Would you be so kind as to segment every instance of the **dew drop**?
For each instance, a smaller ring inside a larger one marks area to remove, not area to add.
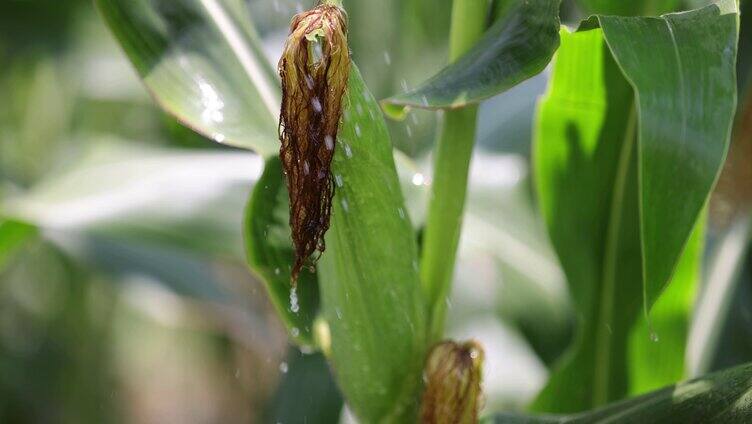
[[[219,143],[224,143],[226,139],[225,135],[219,133],[214,135],[214,140]]]
[[[299,305],[298,301],[297,290],[295,286],[293,286],[290,291],[290,308],[293,313],[298,313],[300,308]]]
[[[285,374],[288,372],[289,368],[288,364],[285,362],[281,362],[279,366],[279,369],[281,373]]]
[[[420,173],[417,173],[413,175],[412,180],[412,184],[418,186],[424,185],[425,179],[424,175]]]
[[[279,275],[281,271],[280,268],[275,268],[274,273],[276,274],[274,275]]]
[[[298,337],[300,333],[299,329],[296,327],[292,327],[290,331],[291,331],[291,335],[294,337]]]
[[[318,97],[314,97],[311,102],[312,104],[312,106],[315,112],[320,113],[322,110],[322,105]]]
[[[659,341],[659,337],[657,333],[655,331],[651,331],[650,334],[650,340],[653,342],[657,342]]]

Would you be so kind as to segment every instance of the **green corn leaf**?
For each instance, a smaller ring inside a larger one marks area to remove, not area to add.
[[[559,0],[528,0],[518,1],[491,27],[480,41],[467,53],[414,90],[389,98],[383,102],[386,111],[395,117],[400,117],[404,112],[404,107],[437,108],[456,108],[475,103],[500,93],[539,73],[546,67],[559,44]]]
[[[736,106],[736,55],[739,30],[739,15],[735,0],[724,0],[693,12],[665,15],[660,18],[621,18],[605,16],[598,18],[607,42],[620,68],[635,91],[639,115],[640,207],[645,286],[645,303],[648,308],[653,304],[671,277],[679,257],[719,175],[729,144],[732,123]]]
[[[580,0],[578,2],[584,11],[589,14],[598,14],[624,16],[651,15],[656,15],[675,11],[680,2],[679,0],[633,0],[629,1],[617,0]]]
[[[277,119],[280,101],[280,88],[274,72],[262,52],[258,39],[241,2],[234,0],[94,0],[97,7],[155,100],[165,110],[187,126],[218,142],[256,151],[265,156],[275,153],[278,148],[277,133]]]
[[[339,386],[351,409],[364,422],[388,422],[401,419],[408,423],[416,408],[426,345],[426,312],[418,278],[417,247],[400,189],[387,130],[377,103],[365,86],[357,69],[353,67],[350,76],[343,122],[340,127],[332,171],[337,185],[330,228],[326,236],[326,251],[319,262],[318,271],[323,313],[331,336],[330,360]]]
[[[616,403],[594,411],[580,414],[563,416],[526,416],[511,414],[500,414],[483,420],[484,423],[507,424],[574,424],[607,423],[621,424],[634,423],[699,422],[708,423],[742,423],[752,421],[752,404],[748,401],[752,393],[752,365],[747,364],[742,366],[716,373],[659,390],[642,396]]]
[[[628,366],[629,394],[636,395],[660,388],[671,382],[680,381],[689,376],[690,367],[685,360],[685,353],[689,339],[690,325],[701,276],[701,266],[704,247],[704,231],[706,218],[702,217],[699,221],[676,268],[675,273],[670,283],[651,310],[649,320],[644,314],[640,314],[629,336]]]
[[[575,341],[553,372],[548,383],[534,405],[534,409],[549,412],[571,412],[589,409],[626,395],[626,338],[641,305],[641,272],[634,133],[629,133],[632,96],[631,91],[608,53],[600,30],[572,33],[562,32],[562,45],[557,55],[550,90],[540,104],[534,146],[534,175],[540,206],[553,244],[566,275],[575,308],[581,317]]]
[[[579,333],[569,351],[555,369],[551,379],[533,406],[537,410],[571,412],[593,408],[635,392],[674,381],[682,366],[647,377],[626,365],[638,363],[649,352],[663,355],[682,348],[686,337],[686,323],[697,273],[699,254],[696,242],[685,248],[718,175],[728,143],[730,123],[735,105],[735,77],[734,68],[738,15],[730,1],[693,12],[656,18],[597,17],[587,22],[578,33],[562,35],[564,41],[557,57],[551,89],[540,105],[534,154],[537,191],[550,236],[565,271],[575,305],[581,314]],[[691,290],[667,296],[664,305],[656,308],[655,323],[644,317],[669,282]],[[678,308],[679,324],[670,325],[669,311]],[[660,38],[662,27],[681,44]],[[662,347],[644,347],[649,334]],[[657,327],[667,332],[663,342]],[[669,300],[684,295],[691,299]],[[699,105],[714,104],[712,109]]]
[[[271,301],[288,330],[293,340],[305,348],[310,349],[314,346],[313,330],[319,302],[318,284],[316,275],[306,270],[301,273],[295,290],[291,285],[291,266],[294,260],[294,254],[289,223],[289,202],[287,189],[284,180],[282,165],[279,157],[273,156],[266,161],[264,172],[254,188],[246,213],[244,230],[248,264],[264,284]]]
[[[329,368],[323,355],[319,354],[304,354],[296,349],[290,349],[287,358],[288,370],[283,377],[271,401],[266,407],[263,421],[272,423],[288,423],[327,424],[338,422],[343,404],[341,396],[332,378]]]

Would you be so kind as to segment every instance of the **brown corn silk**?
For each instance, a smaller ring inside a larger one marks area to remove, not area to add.
[[[470,424],[477,423],[481,400],[481,376],[484,353],[482,348],[477,342],[471,341],[461,344],[451,341],[445,341],[436,345],[429,353],[424,372],[426,383],[421,405],[421,424]]]
[[[312,10],[298,14],[292,19],[291,30],[279,63],[279,71],[282,83],[282,104],[279,127],[281,145],[280,152],[290,199],[290,223],[296,258],[291,271],[293,285],[297,280],[300,270],[305,266],[312,267],[325,248],[324,236],[329,227],[331,208],[335,185],[330,171],[342,109],[343,95],[346,89],[350,66],[350,59],[347,41],[347,24],[345,12],[335,5],[321,4]],[[319,251],[319,256],[311,258],[315,251]]]

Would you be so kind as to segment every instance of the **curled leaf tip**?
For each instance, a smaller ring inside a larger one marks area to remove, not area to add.
[[[460,344],[452,341],[444,341],[436,345],[429,353],[424,372],[424,376],[426,384],[421,405],[421,424],[471,424],[477,422],[482,393],[481,389],[482,369],[484,358],[484,350],[475,340]]]
[[[300,270],[304,267],[313,267],[318,257],[325,249],[324,235],[328,229],[335,186],[330,170],[337,140],[338,127],[342,113],[342,103],[350,70],[350,58],[347,40],[347,20],[345,11],[327,1],[310,10],[296,15],[292,20],[290,34],[286,42],[278,68],[282,83],[282,103],[279,126],[280,152],[290,199],[290,223],[295,253],[295,261],[292,268],[292,282],[296,283]]]

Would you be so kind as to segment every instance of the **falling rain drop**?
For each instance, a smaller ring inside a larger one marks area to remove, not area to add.
[[[343,198],[341,201],[341,206],[342,204],[343,210],[347,213],[349,210],[349,205],[346,199]]]
[[[331,150],[333,150],[334,146],[334,140],[332,136],[328,135],[326,135],[324,139],[325,143],[326,149]]]
[[[348,158],[352,158],[353,154],[351,149],[349,145],[344,145],[345,153]]]
[[[361,129],[359,125],[357,123],[354,128],[355,132],[357,137],[361,137]]]
[[[398,213],[401,219],[405,219],[405,213],[404,209],[400,207],[399,209],[398,207]]]
[[[337,174],[336,176],[335,174],[335,183],[337,186],[338,187],[342,187],[344,182],[343,183],[343,178],[341,175]]]
[[[279,366],[279,369],[281,373],[285,374],[288,372],[289,368],[288,364],[285,362],[281,362]]]
[[[383,56],[384,54],[384,60],[387,66],[391,65],[391,57],[389,53],[390,52],[384,51]]]
[[[412,138],[412,129],[410,125],[406,125],[406,130],[408,137]]]

